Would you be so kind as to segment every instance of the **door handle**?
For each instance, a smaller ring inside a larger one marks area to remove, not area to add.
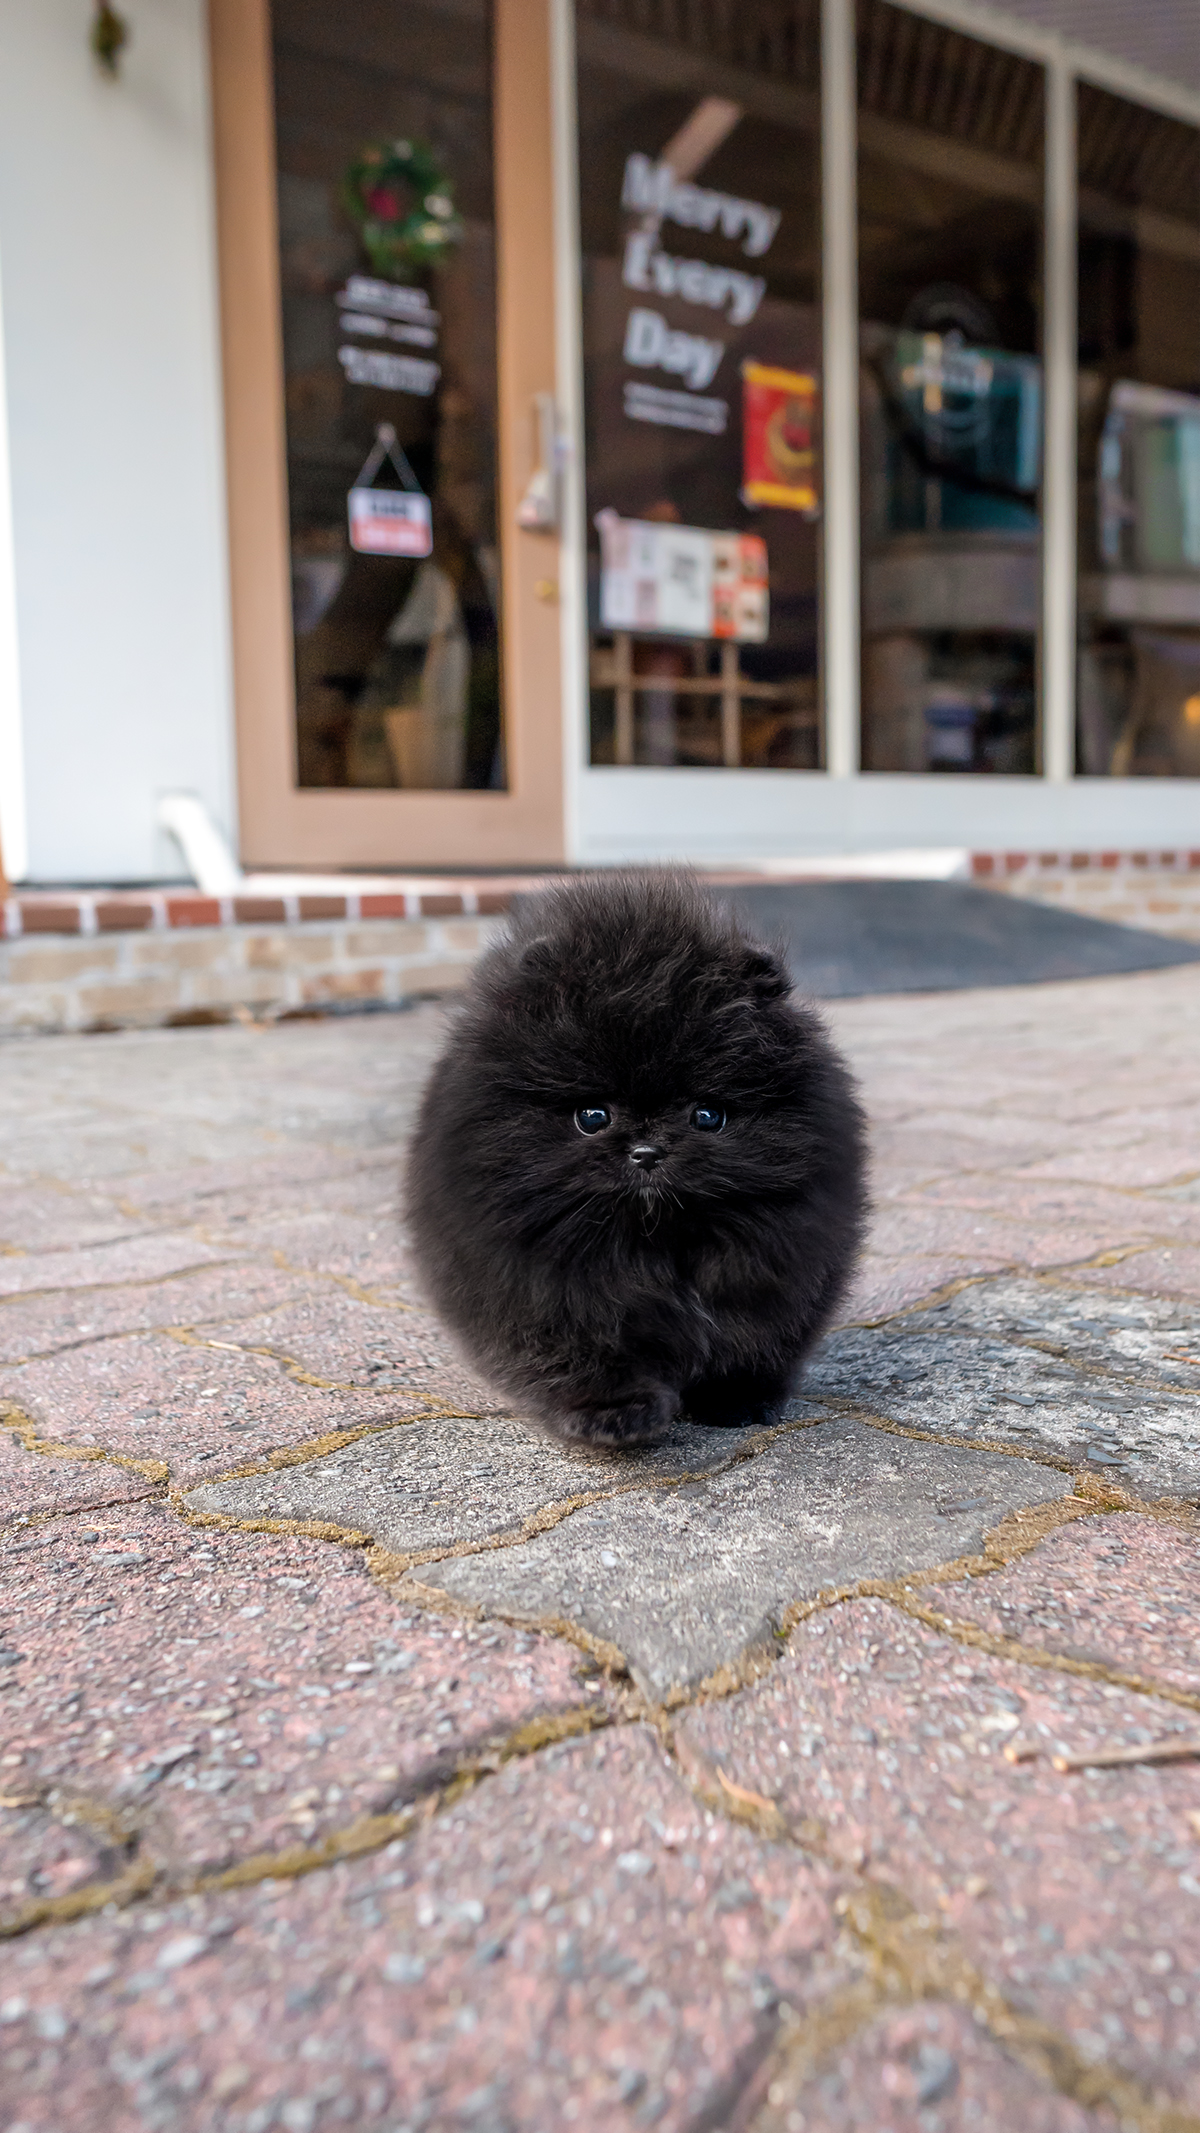
[[[561,481],[557,409],[552,393],[534,394],[531,408],[535,445],[534,469],[517,508],[517,521],[522,530],[542,532],[556,531],[560,523]]]

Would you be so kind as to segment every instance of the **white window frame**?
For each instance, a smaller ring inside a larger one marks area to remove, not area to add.
[[[714,863],[929,845],[1011,850],[1168,848],[1200,844],[1200,780],[1085,778],[1075,776],[1076,570],[1076,83],[1085,82],[1200,126],[1200,96],[1135,66],[968,0],[893,0],[910,11],[1038,62],[1046,71],[1042,704],[1039,773],[1030,777],[863,773],[859,748],[860,570],[858,477],[857,116],[855,0],[822,0],[822,123],[825,483],[823,625],[826,764],[820,771],[629,768],[590,765],[584,443],[574,0],[550,0],[553,44],[557,357],[563,464],[560,564],[566,849],[570,860],[591,864],[680,859]]]

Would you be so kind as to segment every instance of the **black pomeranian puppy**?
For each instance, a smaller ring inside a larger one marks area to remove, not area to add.
[[[776,1414],[846,1288],[865,1220],[864,1125],[850,1076],[813,1010],[794,999],[784,965],[685,875],[666,871],[582,878],[520,902],[505,937],[482,957],[423,1100],[409,1164],[409,1204],[421,1270],[433,1302],[480,1370],[566,1440],[598,1446],[633,1446],[659,1440],[683,1411],[698,1423],[734,1425]]]

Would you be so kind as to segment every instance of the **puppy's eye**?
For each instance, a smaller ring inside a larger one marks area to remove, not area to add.
[[[726,1114],[724,1110],[715,1106],[700,1104],[693,1109],[690,1120],[692,1127],[699,1131],[713,1133],[721,1131],[726,1123]]]
[[[603,1132],[611,1123],[611,1113],[607,1107],[601,1105],[581,1106],[575,1113],[575,1123],[579,1131],[586,1136],[592,1136]]]

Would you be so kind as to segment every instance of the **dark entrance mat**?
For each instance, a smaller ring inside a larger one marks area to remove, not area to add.
[[[1094,919],[961,882],[849,880],[745,886],[727,894],[760,935],[785,947],[789,965],[799,990],[820,997],[987,987],[1110,975],[1200,962],[1200,945]]]

